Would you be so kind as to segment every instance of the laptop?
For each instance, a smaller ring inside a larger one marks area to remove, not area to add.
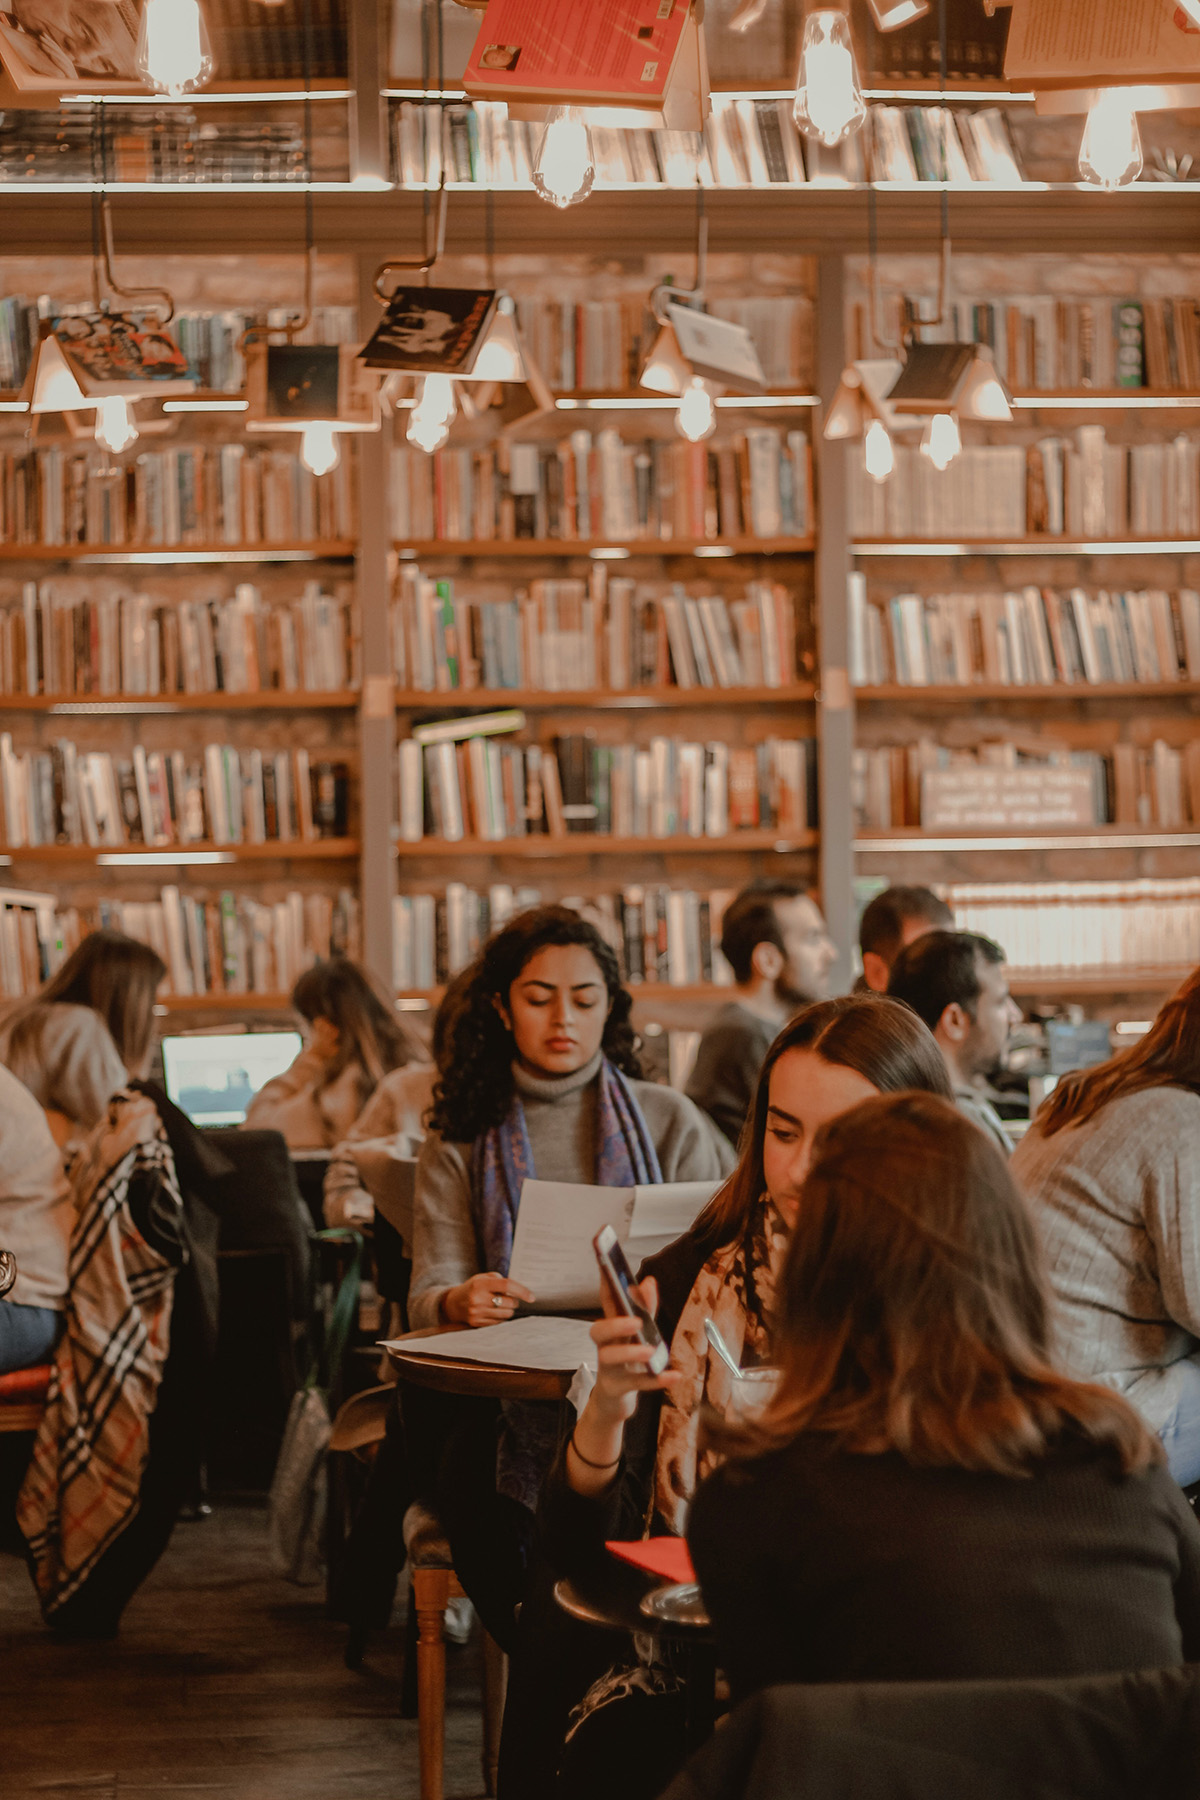
[[[243,1124],[251,1099],[266,1082],[285,1071],[299,1053],[303,1042],[298,1030],[166,1036],[161,1043],[164,1083],[168,1096],[199,1127]]]

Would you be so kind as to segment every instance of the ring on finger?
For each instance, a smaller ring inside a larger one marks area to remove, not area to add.
[[[505,1302],[505,1296],[499,1292],[495,1292],[492,1296],[492,1307],[498,1309],[502,1308]]]

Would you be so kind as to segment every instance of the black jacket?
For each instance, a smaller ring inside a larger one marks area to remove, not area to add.
[[[695,1754],[661,1800],[840,1800],[851,1794],[859,1800],[1042,1800],[1196,1800],[1200,1792],[1200,1670],[1181,1667],[1125,1674],[1042,1681],[769,1688],[737,1708],[709,1743]]]

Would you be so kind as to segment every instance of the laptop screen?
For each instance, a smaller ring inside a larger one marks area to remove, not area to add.
[[[293,1030],[277,1031],[169,1036],[162,1040],[164,1083],[169,1097],[198,1126],[237,1125],[243,1122],[252,1097],[267,1081],[286,1070],[302,1048],[301,1034]]]

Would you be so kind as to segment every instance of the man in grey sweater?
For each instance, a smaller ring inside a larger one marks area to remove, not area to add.
[[[761,1065],[771,1042],[785,1022],[802,1006],[825,996],[836,952],[817,904],[803,889],[781,882],[762,882],[741,891],[729,905],[722,921],[721,951],[734,974],[734,998],[719,1009],[702,1036],[686,1094],[708,1114],[735,1148],[751,1105]]]

